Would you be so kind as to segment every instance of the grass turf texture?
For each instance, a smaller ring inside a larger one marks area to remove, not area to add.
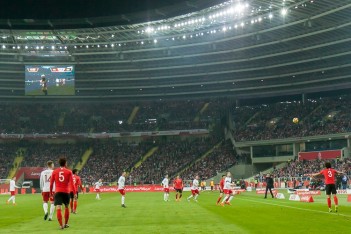
[[[350,233],[351,215],[351,203],[346,203],[346,195],[339,195],[339,213],[327,213],[326,195],[314,196],[315,203],[306,203],[268,198],[264,200],[262,195],[247,192],[236,196],[232,201],[232,206],[215,206],[218,192],[205,191],[198,197],[199,202],[187,202],[186,198],[191,193],[185,192],[181,202],[175,202],[174,193],[170,195],[171,201],[163,202],[163,193],[126,193],[126,209],[120,207],[120,195],[116,193],[109,193],[101,194],[102,200],[95,200],[95,194],[81,194],[79,198],[78,215],[70,214],[69,228],[63,231],[69,233],[193,233],[307,233],[332,233],[343,234]],[[0,196],[1,201],[0,208],[0,233],[53,233],[60,232],[55,212],[53,222],[43,220],[43,213],[41,197],[38,193],[34,195],[16,195],[17,206],[4,204],[8,196]]]

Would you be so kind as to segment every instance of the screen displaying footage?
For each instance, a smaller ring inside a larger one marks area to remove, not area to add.
[[[50,65],[46,66],[36,65],[25,65],[25,95],[36,96],[69,95],[75,95],[75,71],[73,65]]]

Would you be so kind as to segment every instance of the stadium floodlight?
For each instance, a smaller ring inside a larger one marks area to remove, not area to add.
[[[39,47],[43,50],[44,48],[44,46]]]
[[[6,46],[4,45],[2,45],[2,49],[6,49]]]
[[[98,48],[100,48],[100,45],[97,45]]]
[[[142,46],[144,43],[144,41],[141,41]]]
[[[54,46],[51,47],[53,51],[55,48],[55,46]]]
[[[67,49],[67,46],[64,46],[64,49]]]
[[[156,44],[158,42],[157,39],[154,39],[154,41],[152,41]]]
[[[111,47],[114,47],[116,45],[112,44],[111,43]]]
[[[244,22],[241,22],[240,26],[241,24],[241,27],[244,27]]]
[[[26,44],[25,49],[28,49],[28,46]]]
[[[22,47],[18,46],[17,45],[17,49],[20,49]]]
[[[235,12],[239,13],[239,14],[243,12],[245,7],[245,6],[240,3],[238,3],[235,7]]]
[[[75,50],[77,47],[78,46],[74,46]]]
[[[273,14],[271,12],[268,17],[270,18],[268,19],[272,19],[273,18]]]
[[[154,28],[152,27],[147,27],[145,30],[146,33],[150,33],[154,32]]]
[[[107,48],[108,46],[106,43],[105,47]]]
[[[89,48],[89,45],[86,45],[86,48]]]
[[[285,16],[287,13],[287,9],[285,8],[284,7],[281,11],[282,16]]]
[[[39,48],[39,46],[36,46],[37,51]]]

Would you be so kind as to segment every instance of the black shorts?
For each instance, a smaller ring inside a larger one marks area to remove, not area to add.
[[[54,201],[54,205],[57,206],[55,205],[60,205],[64,204],[65,206],[69,206],[68,205],[70,201],[70,195],[69,193],[57,192],[56,194],[55,192]]]
[[[181,193],[182,195],[182,189],[176,189],[174,190],[178,193]]]
[[[336,194],[337,193],[335,184],[326,184],[326,194],[328,195],[332,194]]]
[[[70,192],[70,198],[73,199],[74,199],[74,193],[72,192]],[[76,192],[76,196],[78,200],[78,192]]]

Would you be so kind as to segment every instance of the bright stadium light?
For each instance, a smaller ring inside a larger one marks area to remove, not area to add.
[[[6,46],[4,45],[2,45],[2,49],[6,49]]]
[[[284,7],[281,11],[282,16],[285,16],[287,13],[287,9],[285,8]]]
[[[43,50],[44,48],[44,46],[39,47]]]
[[[270,18],[268,19],[272,19],[273,18],[273,14],[271,12],[268,17]]]
[[[25,49],[28,49],[28,46],[26,44]]]
[[[51,47],[53,51],[55,48],[55,46],[54,46]]]
[[[147,27],[145,30],[146,33],[150,33],[154,32],[154,28],[152,27]]]
[[[111,43],[111,47],[114,47],[116,45],[112,44]]]
[[[158,42],[157,39],[154,39],[154,41],[152,41],[156,44]]]
[[[36,46],[37,51],[39,48],[39,46]]]

